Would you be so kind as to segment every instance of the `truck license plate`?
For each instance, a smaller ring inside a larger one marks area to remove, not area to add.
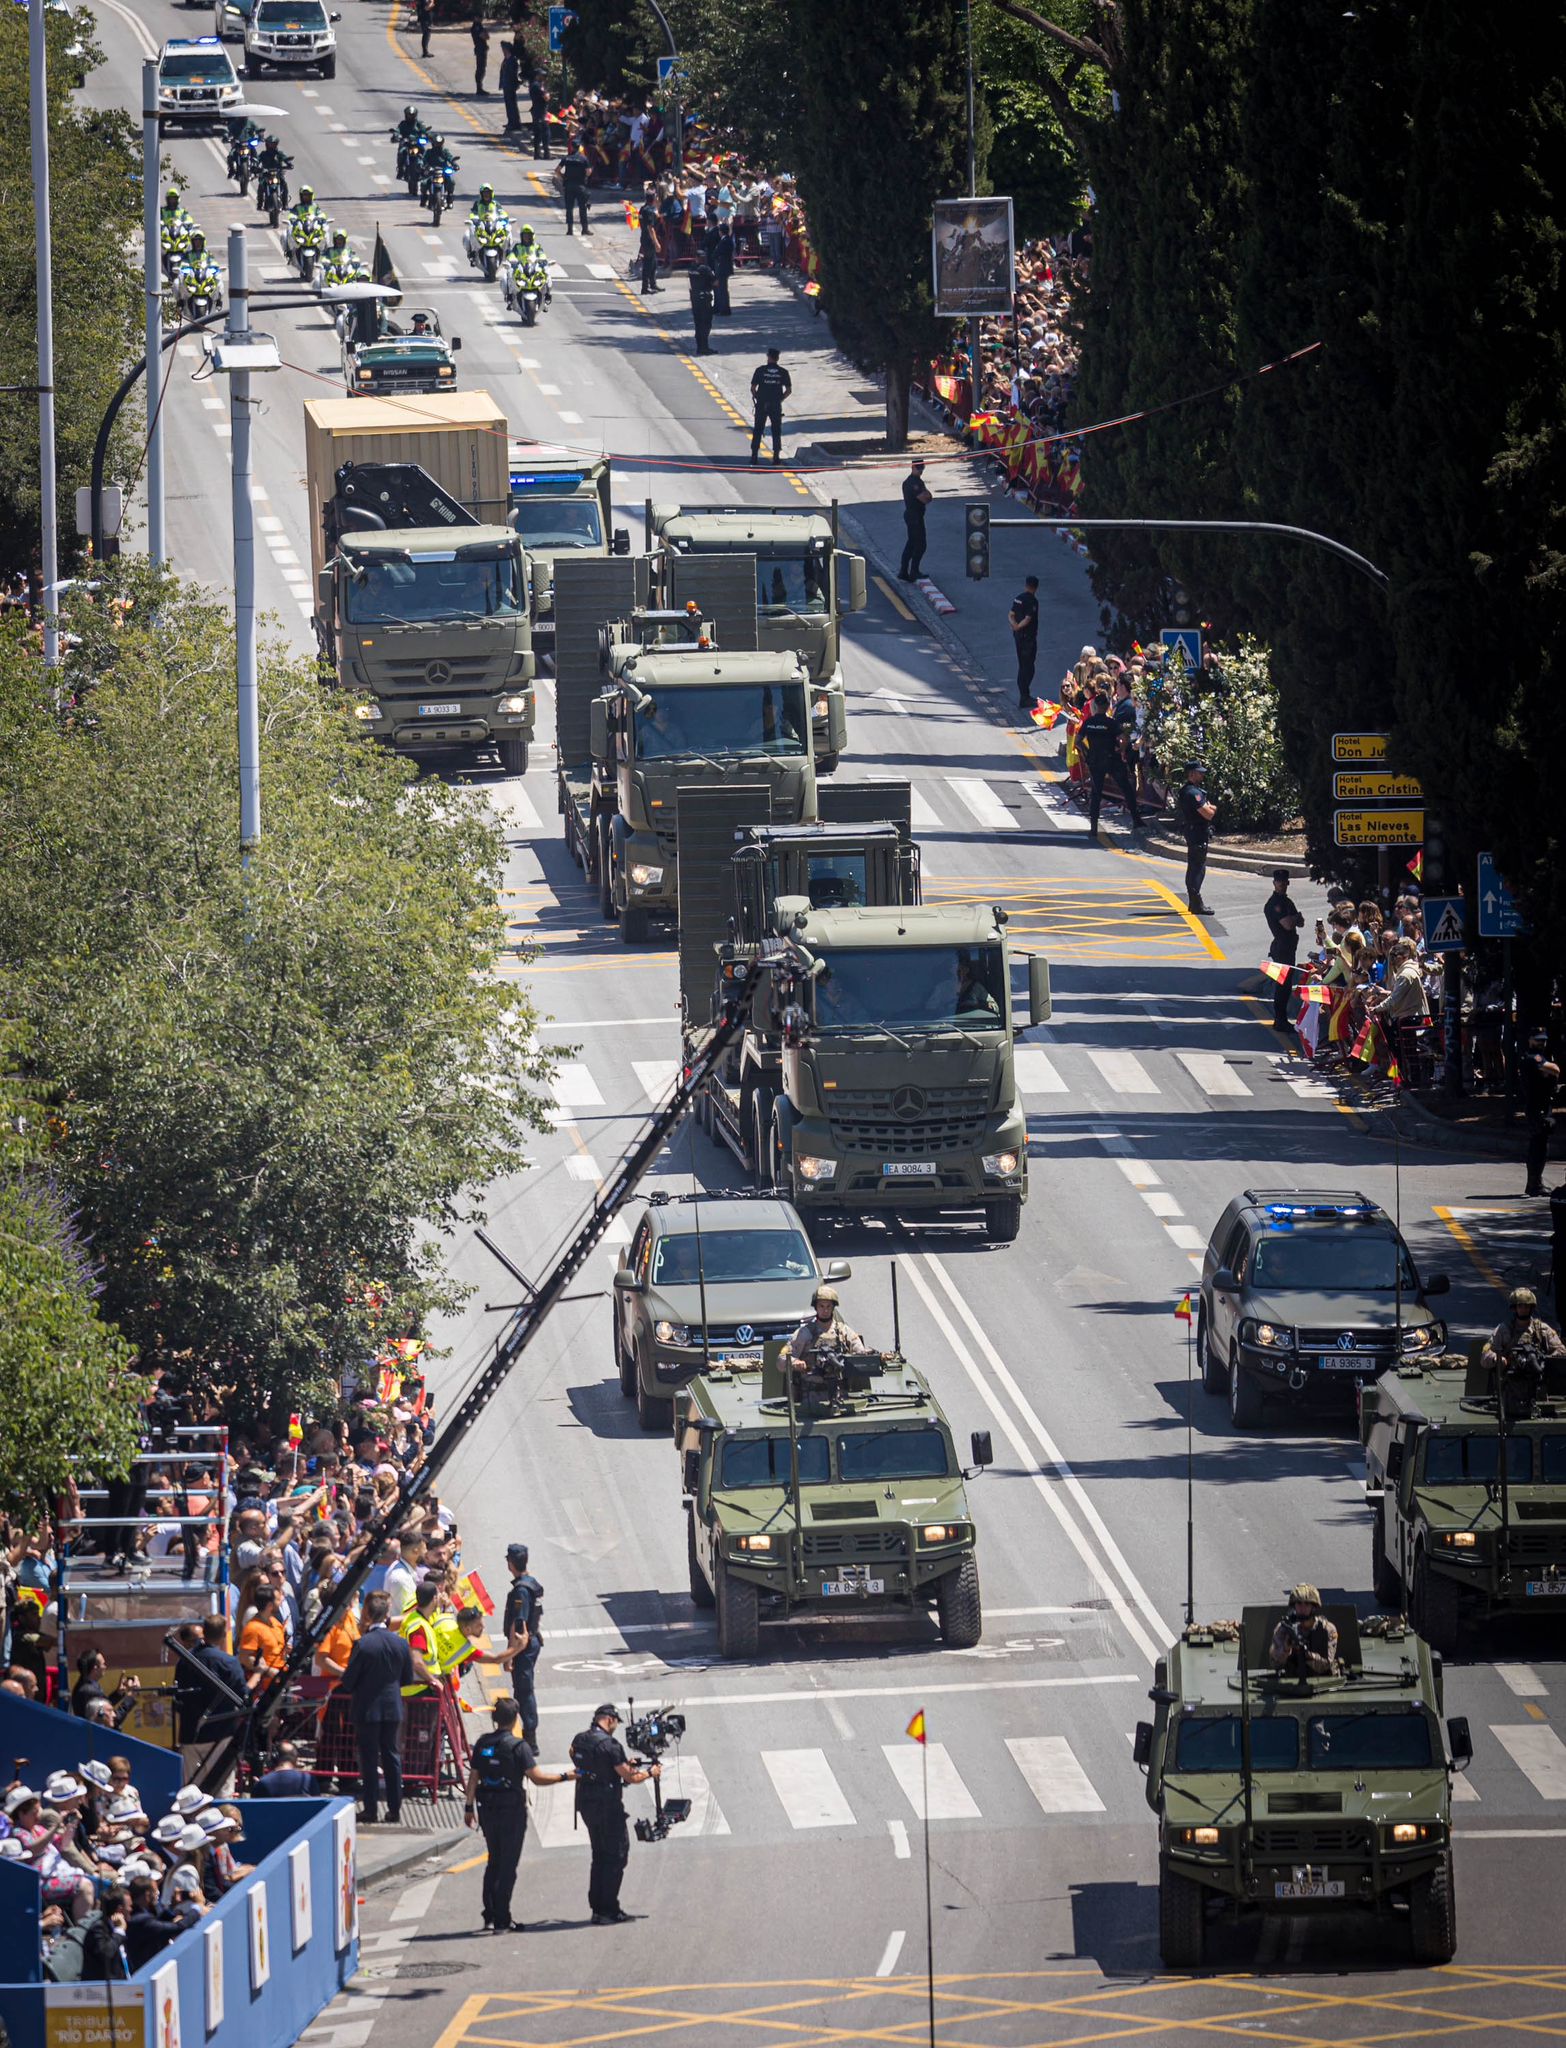
[[[1566,1597],[1566,1578],[1553,1580],[1531,1580],[1525,1582],[1526,1597],[1550,1597],[1561,1598]]]
[[[885,1590],[885,1580],[866,1576],[825,1582],[822,1589],[824,1597],[847,1597],[881,1595]]]
[[[882,1171],[883,1177],[892,1178],[933,1177],[936,1172],[936,1162],[919,1162],[898,1161],[883,1163]]]
[[[456,703],[444,703],[442,704],[420,704],[418,708],[419,716],[460,716],[461,706]]]
[[[1345,1882],[1323,1879],[1280,1881],[1275,1882],[1275,1898],[1282,1900],[1335,1899],[1345,1897]]]

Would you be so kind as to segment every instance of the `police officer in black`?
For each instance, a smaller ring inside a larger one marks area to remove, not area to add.
[[[912,458],[909,474],[902,483],[903,513],[906,539],[898,573],[899,580],[915,581],[921,573],[923,556],[927,545],[926,522],[926,508],[932,500],[932,494],[924,481],[924,459]]]
[[[736,252],[732,232],[726,225],[719,230],[708,260],[715,280],[715,313],[720,317],[729,317],[732,311],[728,287],[735,268]]]
[[[577,1769],[576,1811],[589,1833],[591,1852],[588,1899],[594,1925],[622,1924],[634,1918],[619,1907],[619,1891],[629,1853],[629,1837],[622,1787],[662,1776],[660,1764],[632,1764],[613,1732],[620,1718],[613,1703],[604,1703],[595,1712],[592,1726],[573,1739],[570,1756]]]
[[[464,1823],[481,1827],[488,1851],[483,1882],[482,1915],[484,1928],[497,1932],[524,1931],[524,1924],[511,1919],[511,1903],[519,1859],[525,1839],[527,1815],[524,1779],[541,1786],[562,1785],[577,1776],[574,1770],[550,1772],[540,1767],[531,1745],[516,1733],[517,1709],[514,1700],[503,1696],[493,1703],[494,1728],[474,1744],[465,1796]]]
[[[791,375],[780,364],[780,352],[776,347],[767,349],[767,362],[753,372],[750,389],[755,409],[750,461],[757,464],[764,429],[770,427],[774,461],[781,461],[782,403],[792,392]]]
[[[1117,761],[1117,735],[1109,713],[1109,699],[1101,692],[1094,697],[1091,713],[1082,721],[1078,731],[1078,747],[1086,762],[1089,776],[1089,809],[1090,839],[1097,842],[1099,834],[1099,824],[1105,779]]]
[[[691,270],[689,281],[690,302],[695,334],[695,351],[698,355],[712,353],[710,338],[715,302],[715,279],[709,264],[704,259]]]
[[[527,1544],[516,1541],[507,1547],[506,1562],[513,1579],[503,1607],[502,1631],[507,1647],[521,1651],[512,1664],[513,1691],[521,1716],[523,1736],[536,1746],[538,1714],[534,1676],[543,1645],[542,1622],[544,1587],[528,1570],[529,1552]]]
[[[1013,600],[1008,619],[1014,638],[1017,657],[1017,682],[1019,707],[1031,711],[1034,707],[1033,682],[1037,658],[1039,627],[1038,576],[1030,575],[1024,578],[1024,590]]]
[[[1187,847],[1186,885],[1189,911],[1196,914],[1211,915],[1211,908],[1202,899],[1201,890],[1205,878],[1212,823],[1217,810],[1205,787],[1205,763],[1194,761],[1187,765],[1186,780],[1177,797],[1176,813]]]
[[[1528,1049],[1520,1064],[1519,1079],[1528,1133],[1526,1152],[1526,1196],[1542,1196],[1546,1192],[1543,1181],[1550,1135],[1554,1124],[1552,1110],[1560,1079],[1560,1065],[1550,1057],[1548,1033],[1544,1027],[1536,1027],[1530,1032]]]

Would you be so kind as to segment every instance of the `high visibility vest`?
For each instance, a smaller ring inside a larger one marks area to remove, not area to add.
[[[439,1677],[444,1678],[458,1671],[475,1653],[477,1645],[463,1634],[453,1614],[444,1611],[432,1617],[421,1616],[414,1608],[401,1624],[401,1632],[429,1669]],[[422,1681],[400,1688],[404,1697],[418,1696],[429,1689]]]

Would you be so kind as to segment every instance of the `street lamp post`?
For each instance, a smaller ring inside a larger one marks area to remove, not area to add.
[[[678,52],[676,41],[667,19],[658,0],[647,0],[668,43],[667,55],[676,62],[671,70],[669,83],[672,139],[673,145],[673,168],[678,173],[683,169],[683,112],[676,80]]]
[[[162,277],[159,223],[159,123],[157,105],[158,64],[150,57],[142,65],[145,335],[145,362],[153,367],[159,363],[162,343]],[[165,559],[164,482],[161,406],[161,380],[150,373],[147,403],[146,476],[149,562],[160,566]]]
[[[44,662],[51,671],[59,666],[58,597],[58,490],[56,466],[52,310],[52,266],[47,85],[47,46],[44,0],[29,0],[30,124],[36,242],[36,268],[41,572],[43,588]]]

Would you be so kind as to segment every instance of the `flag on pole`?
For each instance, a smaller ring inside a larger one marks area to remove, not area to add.
[[[495,1603],[475,1570],[466,1574],[458,1580],[457,1590],[460,1606],[477,1606],[487,1616],[494,1615]]]
[[[1191,1322],[1193,1314],[1192,1295],[1188,1289],[1180,1299],[1174,1312],[1176,1318],[1187,1323]]]
[[[1282,986],[1287,982],[1291,970],[1287,964],[1266,958],[1260,963],[1260,971],[1266,978]]]
[[[926,1724],[924,1710],[916,1711],[909,1723],[905,1732],[908,1737],[923,1745],[926,1740]]]
[[[303,1438],[303,1431],[301,1417],[297,1411],[289,1415],[287,1427],[287,1439],[290,1444],[295,1445],[299,1444]]]
[[[1424,860],[1422,847],[1406,865],[1407,869],[1422,886],[1423,880],[1423,868]]]

